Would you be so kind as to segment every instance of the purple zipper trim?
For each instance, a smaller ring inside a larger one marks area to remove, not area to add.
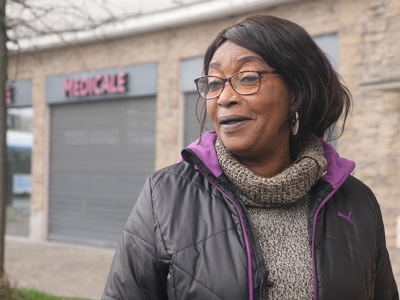
[[[206,174],[196,165],[198,169],[201,173],[207,180],[209,182],[222,194],[227,198],[229,202],[233,204],[239,215],[240,220],[243,230],[244,237],[246,246],[247,259],[248,265],[248,271],[249,277],[248,281],[249,289],[249,300],[253,300],[254,298],[253,285],[254,285],[253,281],[252,260],[250,244],[248,236],[246,230],[246,228],[244,220],[242,213],[240,209],[233,199],[230,198],[223,190],[210,180]]]
[[[317,276],[316,271],[315,250],[315,238],[316,226],[319,213],[324,205],[327,203],[340,187],[348,177],[355,168],[354,164],[343,177],[336,185],[334,189],[325,199],[320,205],[317,209],[316,213],[315,214],[313,222],[312,243],[312,262],[313,272],[314,292],[313,299],[318,300],[317,291]]]

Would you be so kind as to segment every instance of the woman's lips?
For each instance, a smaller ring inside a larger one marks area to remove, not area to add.
[[[221,128],[225,131],[233,131],[238,129],[243,126],[248,122],[250,121],[250,119],[246,117],[240,116],[228,116],[224,117],[221,117],[220,116],[219,121]]]

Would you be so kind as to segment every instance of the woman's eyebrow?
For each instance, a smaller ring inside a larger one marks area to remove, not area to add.
[[[240,64],[250,61],[257,61],[261,63],[265,64],[265,61],[259,57],[250,55],[251,56],[247,56],[241,57],[234,63],[236,64]]]
[[[265,61],[261,58],[256,56],[250,55],[249,56],[245,56],[241,57],[235,61],[235,64],[242,64],[248,62],[256,61],[260,63],[265,64]],[[213,61],[215,62],[210,62],[209,67],[209,69],[215,68],[217,69],[221,68],[221,63],[217,61]]]
[[[220,68],[221,66],[222,65],[218,62],[210,62],[209,66],[209,70],[211,68]]]

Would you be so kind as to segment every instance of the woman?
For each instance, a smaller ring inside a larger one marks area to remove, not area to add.
[[[205,54],[204,67],[205,76],[195,80],[201,98],[205,99],[206,110],[215,128],[182,152],[182,162],[161,170],[150,176],[128,220],[114,259],[102,299],[230,299],[398,299],[397,287],[394,280],[385,241],[384,231],[379,205],[369,188],[350,175],[356,166],[353,162],[339,157],[331,146],[322,139],[342,115],[344,125],[351,103],[350,96],[325,56],[304,29],[289,21],[270,16],[257,15],[248,17],[221,32],[211,44]]]

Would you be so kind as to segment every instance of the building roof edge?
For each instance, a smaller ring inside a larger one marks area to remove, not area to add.
[[[217,1],[208,1],[166,10],[140,15],[131,19],[106,25],[93,30],[61,35],[47,35],[30,39],[23,39],[19,41],[18,46],[9,45],[10,55],[14,52],[31,52],[43,49],[48,49],[61,47],[70,44],[80,44],[93,42],[113,38],[117,38],[149,32],[207,21],[213,20],[220,17],[227,17],[233,15],[242,14],[279,5],[295,2],[299,2],[302,0],[221,0]]]

